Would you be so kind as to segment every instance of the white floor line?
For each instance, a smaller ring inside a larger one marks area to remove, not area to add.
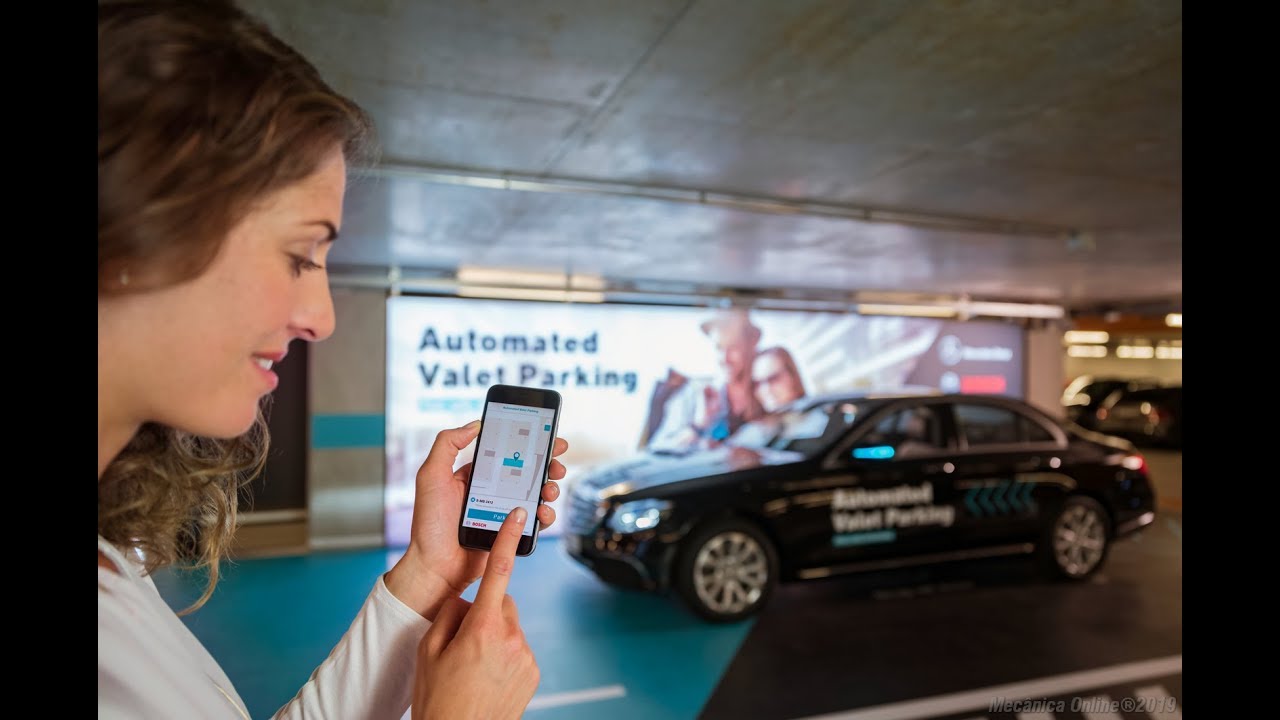
[[[612,685],[583,690],[557,693],[546,695],[536,695],[528,705],[526,710],[535,710],[623,697],[627,694],[623,685]],[[411,720],[412,708],[409,708],[400,720]]]
[[[621,685],[611,685],[590,689],[557,693],[545,695],[536,695],[526,708],[529,710],[534,710],[625,697],[626,693],[625,687]]]
[[[1141,698],[1146,706],[1146,710],[1151,717],[1172,720],[1182,720],[1182,716],[1174,698],[1170,696],[1166,689],[1158,684],[1137,689],[1134,694],[1136,698]]]

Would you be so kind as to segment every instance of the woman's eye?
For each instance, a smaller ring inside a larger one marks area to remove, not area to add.
[[[299,277],[304,271],[317,270],[323,269],[323,266],[314,262],[306,257],[297,255],[291,255],[293,266],[293,272],[295,277]]]

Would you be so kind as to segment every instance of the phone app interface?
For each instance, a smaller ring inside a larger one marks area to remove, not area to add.
[[[553,428],[554,409],[490,402],[487,407],[485,419],[474,457],[474,469],[463,526],[497,532],[508,513],[518,507],[524,507],[528,515],[523,534],[532,535],[536,511]]]

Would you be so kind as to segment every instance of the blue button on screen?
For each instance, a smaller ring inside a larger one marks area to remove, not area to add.
[[[500,513],[491,511],[475,509],[470,509],[467,514],[467,517],[473,519],[500,523],[504,521],[507,513]]]

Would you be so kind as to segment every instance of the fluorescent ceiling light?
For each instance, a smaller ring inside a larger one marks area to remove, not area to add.
[[[1072,345],[1067,348],[1068,355],[1072,357],[1085,358],[1102,358],[1106,357],[1108,352],[1106,347],[1101,345]]]
[[[602,291],[606,289],[607,283],[600,275],[580,273],[575,273],[569,276],[569,287],[573,289],[582,290],[591,290]]]
[[[1116,348],[1116,355],[1118,358],[1135,359],[1149,359],[1155,357],[1155,348],[1151,346],[1137,346],[1121,345]]]
[[[921,304],[889,303],[857,303],[857,312],[869,315],[891,315],[948,318],[960,316],[967,317],[976,316],[1024,318],[1060,319],[1065,316],[1065,311],[1061,306],[998,302],[978,302],[958,301]]]
[[[997,302],[963,302],[956,305],[959,310],[967,315],[979,315],[1001,317],[1035,318],[1048,319],[1060,319],[1065,317],[1065,311],[1061,306],[1036,304]]]
[[[603,303],[606,298],[603,292],[575,290],[567,290],[544,288],[518,288],[468,285],[458,287],[457,294],[461,297],[496,299],[531,300],[573,303]]]
[[[1064,335],[1064,341],[1068,344],[1106,344],[1110,338],[1109,333],[1102,331],[1067,331]]]
[[[567,278],[564,272],[556,271],[542,271],[474,266],[460,266],[455,276],[460,284],[497,286],[504,285],[511,285],[533,287],[566,288]]]
[[[510,268],[475,266],[460,266],[456,273],[458,285],[529,287],[604,291],[607,283],[603,278],[595,274],[577,273],[569,275],[561,271],[545,271]]]
[[[858,303],[856,307],[859,314],[868,315],[888,315],[948,318],[957,316],[958,312],[954,307],[935,305],[907,305]]]

